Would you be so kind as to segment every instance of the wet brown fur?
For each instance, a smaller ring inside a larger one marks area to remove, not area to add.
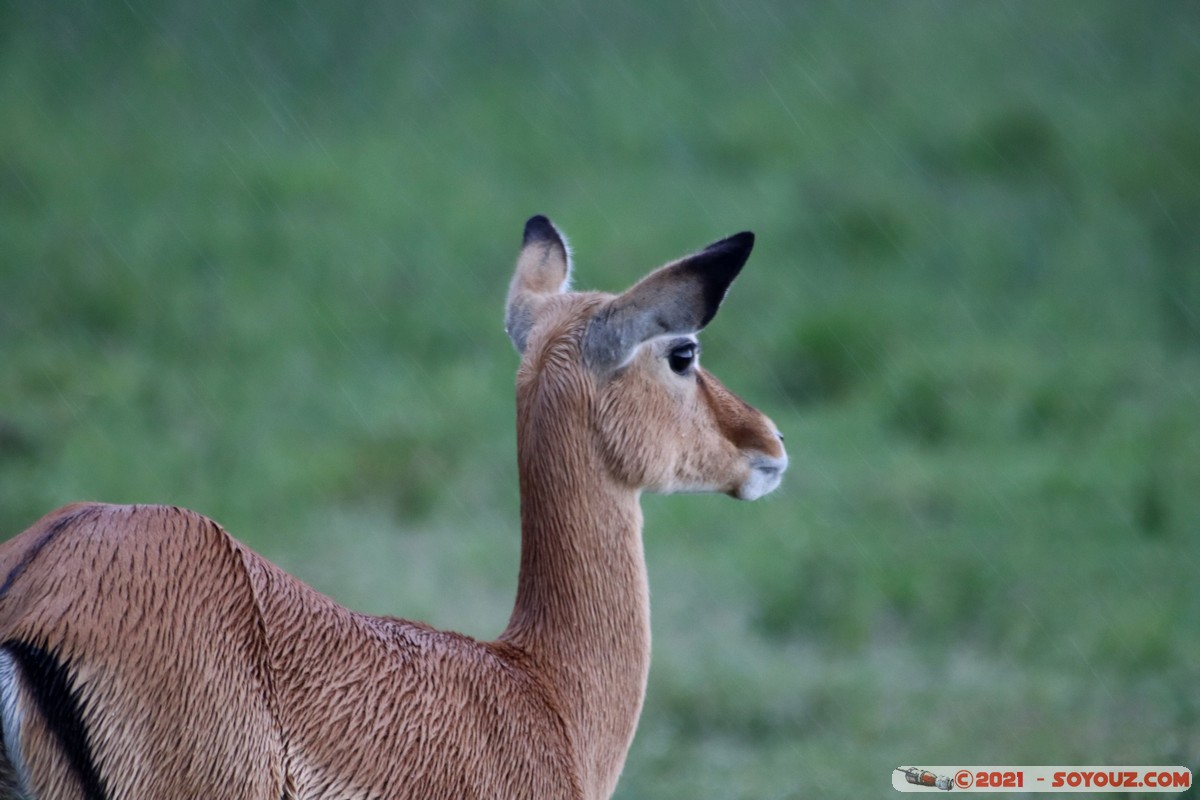
[[[565,244],[552,249],[528,238],[508,302],[524,354],[517,378],[518,456],[521,497],[522,551],[516,603],[508,626],[496,642],[483,642],[416,623],[355,613],[305,585],[232,538],[216,523],[190,511],[171,507],[76,504],[53,512],[0,548],[0,642],[30,643],[64,666],[76,695],[91,762],[108,798],[605,798],[614,789],[640,713],[649,663],[649,610],[639,497],[642,489],[739,491],[753,454],[784,455],[772,423],[701,370],[691,385],[670,375],[651,342],[618,368],[587,368],[583,352],[589,322],[614,296],[562,292],[568,267]],[[20,797],[2,782],[15,746],[37,798],[83,798],[80,774],[33,699],[33,676],[18,674],[15,702],[22,714],[18,739],[0,753],[0,797]]]

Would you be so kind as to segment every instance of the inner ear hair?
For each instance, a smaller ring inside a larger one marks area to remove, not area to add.
[[[523,353],[539,307],[546,296],[568,291],[571,269],[570,250],[565,238],[545,216],[537,215],[527,221],[524,230],[521,250],[509,289],[505,312],[505,329],[517,351]]]

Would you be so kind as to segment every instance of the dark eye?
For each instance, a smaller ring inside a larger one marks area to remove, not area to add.
[[[697,346],[693,343],[686,343],[673,348],[668,355],[668,363],[672,371],[680,375],[684,375],[689,372],[693,365],[697,354]]]

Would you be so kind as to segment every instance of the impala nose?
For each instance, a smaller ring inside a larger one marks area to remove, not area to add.
[[[749,500],[755,500],[773,491],[781,484],[782,476],[788,465],[788,458],[785,452],[780,456],[769,456],[761,454],[754,456],[750,462],[750,472],[747,478],[736,491],[735,495],[738,499]]]

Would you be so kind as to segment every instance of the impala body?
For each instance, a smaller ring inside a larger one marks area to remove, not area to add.
[[[716,491],[751,500],[776,488],[788,462],[776,427],[699,367],[695,334],[709,322],[752,248],[752,235],[741,233],[655,271],[622,295],[568,292],[570,257],[564,238],[543,216],[529,220],[506,307],[506,330],[522,357],[516,381],[522,544],[517,596],[509,624],[496,641],[486,643],[418,623],[351,612],[273,565],[199,514],[173,507],[75,504],[53,512],[0,547],[0,798],[115,800],[134,798],[607,798],[614,791],[641,709],[649,663],[649,608],[639,498],[641,491]]]

